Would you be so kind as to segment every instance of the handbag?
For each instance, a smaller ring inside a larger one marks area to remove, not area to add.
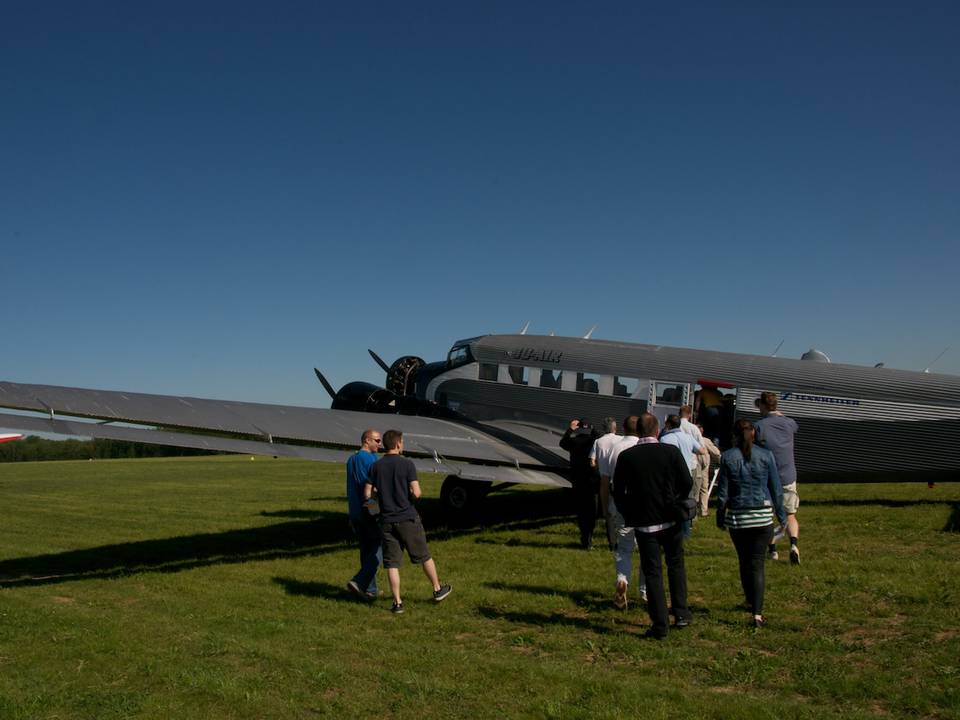
[[[689,497],[685,497],[675,501],[674,506],[674,510],[679,520],[686,522],[692,520],[696,517],[697,507],[697,501]]]

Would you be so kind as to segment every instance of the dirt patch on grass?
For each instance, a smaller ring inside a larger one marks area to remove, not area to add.
[[[72,604],[76,602],[74,598],[69,597],[65,596],[53,596],[52,599],[54,603],[61,604]]]

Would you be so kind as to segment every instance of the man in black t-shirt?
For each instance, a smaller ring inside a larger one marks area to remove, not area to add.
[[[387,570],[389,583],[393,597],[392,613],[399,614],[404,612],[400,591],[400,569],[405,548],[413,564],[421,564],[425,574],[432,586],[434,602],[445,600],[452,590],[450,585],[440,583],[434,561],[430,554],[423,525],[413,502],[422,496],[413,462],[402,456],[403,446],[402,431],[390,430],[383,434],[383,443],[386,453],[370,470],[364,489],[364,498],[369,499],[375,495],[380,507],[380,522],[383,535],[383,566]]]

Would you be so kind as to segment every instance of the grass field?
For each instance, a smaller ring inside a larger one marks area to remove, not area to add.
[[[561,492],[519,488],[490,498],[483,528],[446,530],[438,519],[439,483],[428,479],[422,509],[441,576],[455,588],[449,600],[434,606],[420,570],[404,567],[406,615],[393,617],[386,597],[371,606],[352,601],[342,587],[355,570],[356,553],[345,527],[342,470],[334,465],[243,457],[0,465],[0,719],[55,718],[256,718],[369,717],[728,718],[916,717],[960,718],[960,484],[805,486],[801,510],[803,566],[769,563],[766,612],[771,626],[757,633],[747,627],[730,538],[703,520],[688,545],[687,564],[694,625],[661,643],[645,640],[646,614],[636,603],[624,614],[611,608],[613,564],[607,551],[581,552]]]

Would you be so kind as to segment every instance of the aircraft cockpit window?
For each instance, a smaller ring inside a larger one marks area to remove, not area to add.
[[[657,382],[655,388],[656,394],[655,396],[657,404],[670,405],[674,405],[678,406],[684,404],[684,399],[685,385],[673,383]]]
[[[494,363],[479,363],[479,380],[496,381],[498,377],[498,365]]]
[[[553,371],[546,368],[540,369],[540,378],[539,387],[543,388],[560,389],[562,382],[562,371]]]
[[[636,397],[640,383],[639,379],[619,376],[614,376],[613,383],[613,395],[623,397]]]
[[[527,385],[529,378],[529,368],[518,366],[509,366],[507,371],[512,382],[515,384]]]
[[[576,390],[582,392],[599,393],[599,387],[600,377],[598,374],[590,373],[577,373],[577,377]]]
[[[462,346],[454,347],[448,355],[448,368],[450,369],[462,366],[472,361],[470,350],[468,345],[464,345]]]

